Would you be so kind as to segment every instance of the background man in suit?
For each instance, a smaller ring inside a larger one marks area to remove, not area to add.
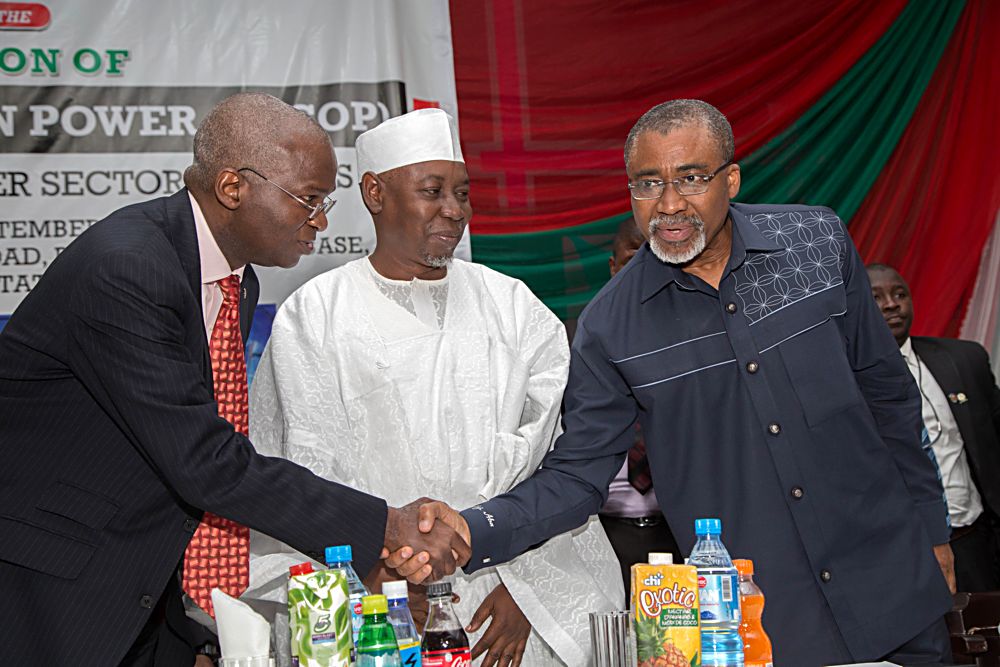
[[[993,376],[986,351],[977,342],[954,339],[909,336],[913,318],[913,303],[907,283],[892,267],[874,263],[867,267],[874,297],[921,391],[923,418],[942,474],[952,527],[951,540],[958,590],[974,592],[1000,589],[1000,534],[997,517],[1000,512],[1000,392]]]
[[[433,543],[417,542],[415,508],[389,509],[383,500],[322,479],[290,462],[257,455],[246,437],[246,386],[243,347],[259,289],[250,263],[289,268],[312,249],[316,233],[326,227],[338,167],[328,135],[310,118],[273,97],[244,93],[223,101],[205,118],[194,140],[194,162],[185,175],[186,188],[174,195],[121,209],[83,234],[58,257],[0,334],[0,583],[0,665],[193,665],[195,658],[181,603],[181,588],[210,613],[206,589],[215,585],[235,595],[246,585],[246,526],[256,528],[319,558],[327,545],[352,543],[356,567],[364,574],[376,564],[382,548],[414,545],[427,562],[423,575],[454,571],[453,548],[462,554],[464,544],[442,525]]]

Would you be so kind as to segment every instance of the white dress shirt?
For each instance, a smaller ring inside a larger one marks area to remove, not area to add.
[[[245,267],[233,270],[218,245],[196,200],[189,191],[189,197],[195,221],[199,249],[201,276],[203,313],[206,331],[206,339],[210,340],[213,328],[224,299],[219,281],[232,273],[239,277],[241,285]]]
[[[908,337],[900,349],[912,375],[918,384],[922,399],[922,414],[941,473],[952,527],[956,528],[971,525],[983,511],[982,499],[973,482],[961,434],[950,408],[947,397],[928,368],[919,358],[913,349],[911,341]]]

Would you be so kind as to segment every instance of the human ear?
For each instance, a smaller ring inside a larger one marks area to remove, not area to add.
[[[727,183],[729,198],[734,199],[737,195],[740,189],[741,183],[741,175],[739,165],[734,163],[734,164],[730,166],[727,175]]]
[[[362,177],[359,183],[363,200],[366,207],[373,216],[381,212],[384,206],[384,193],[383,184],[377,176],[372,172],[366,172]]]
[[[227,168],[219,172],[216,177],[214,183],[214,193],[216,198],[222,206],[230,210],[235,210],[239,208],[240,204],[240,187],[242,183],[242,179],[239,173],[235,170]]]

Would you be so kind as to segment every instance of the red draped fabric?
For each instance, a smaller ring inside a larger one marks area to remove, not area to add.
[[[797,0],[702,2],[695,8],[686,2],[618,2],[567,0],[533,4],[519,0],[451,3],[456,79],[464,153],[475,182],[473,234],[487,234],[545,230],[584,223],[618,214],[629,208],[624,182],[622,145],[633,122],[653,105],[671,98],[696,97],[713,103],[728,115],[737,137],[737,156],[745,156],[793,122],[852,66],[890,26],[906,3],[902,1],[828,0],[809,2]]]

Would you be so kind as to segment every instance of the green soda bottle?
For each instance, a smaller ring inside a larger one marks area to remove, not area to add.
[[[362,608],[364,619],[359,635],[356,647],[357,651],[357,667],[401,667],[400,656],[394,630],[387,617],[388,607],[387,598],[383,595],[367,595],[362,598]]]

